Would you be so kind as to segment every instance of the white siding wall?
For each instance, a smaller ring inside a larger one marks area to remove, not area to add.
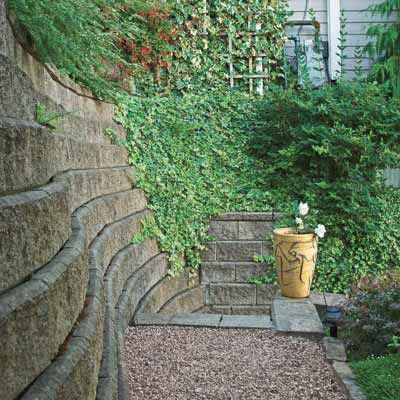
[[[355,59],[354,54],[357,46],[365,46],[368,41],[365,32],[366,27],[372,23],[381,24],[387,22],[380,17],[373,17],[370,12],[366,12],[365,9],[372,4],[376,4],[381,2],[381,0],[341,0],[341,7],[347,20],[346,48],[344,53],[347,58],[344,61],[344,73],[346,77],[350,79],[354,77],[354,65]],[[313,8],[316,12],[316,17],[321,23],[322,40],[327,40],[328,27],[327,23],[328,19],[327,14],[327,0],[308,0],[308,9]],[[291,19],[294,20],[304,19],[304,11],[306,7],[307,0],[289,0],[289,4],[294,13]],[[367,57],[363,57],[362,62],[362,68],[366,73],[371,66],[371,62]],[[310,26],[302,30],[302,37],[312,37],[313,30]],[[288,33],[296,33],[297,29],[291,28]],[[310,19],[308,14],[305,19]]]

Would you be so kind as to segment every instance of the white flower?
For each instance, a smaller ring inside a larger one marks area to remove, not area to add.
[[[303,221],[302,218],[300,218],[296,217],[295,222],[296,220],[296,225],[299,226],[303,225]]]
[[[315,230],[315,234],[319,237],[323,239],[326,233],[326,229],[324,225],[320,224],[319,224]]]
[[[309,207],[307,203],[304,203],[300,202],[299,209],[299,213],[301,216],[305,216],[307,215],[309,211]]]

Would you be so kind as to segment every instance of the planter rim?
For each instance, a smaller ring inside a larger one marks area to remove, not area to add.
[[[304,239],[309,240],[317,236],[316,235],[315,233],[305,233],[299,234],[295,233],[295,228],[291,227],[287,227],[285,228],[278,228],[273,230],[273,235],[296,240],[300,240]]]

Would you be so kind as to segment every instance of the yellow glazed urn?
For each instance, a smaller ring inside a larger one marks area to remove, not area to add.
[[[309,297],[312,282],[316,263],[318,247],[318,238],[316,234],[312,233],[307,233],[297,234],[296,228],[281,228],[273,230],[274,248],[274,254],[276,262],[278,278],[282,294],[284,296],[292,298],[304,298]]]

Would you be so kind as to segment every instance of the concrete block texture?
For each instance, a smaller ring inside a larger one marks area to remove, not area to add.
[[[223,262],[204,262],[201,266],[201,280],[202,284],[226,282],[230,283],[235,282],[236,278],[236,267],[235,263]]]
[[[13,287],[27,278],[54,257],[68,239],[71,232],[71,214],[82,204],[86,203],[95,198],[131,189],[132,183],[130,176],[134,171],[128,167],[118,168],[72,171],[60,175],[50,184],[29,192],[1,197],[0,202],[0,260],[2,267],[0,271],[0,292]],[[103,214],[102,218],[97,221],[92,230],[99,226],[104,218],[108,223],[107,216]],[[137,204],[144,201],[144,195],[133,194],[140,198]]]
[[[228,242],[216,242],[216,261],[243,262],[254,261],[254,257],[262,255],[262,246],[261,242],[254,242],[232,241]]]
[[[37,124],[8,118],[0,118],[0,151],[1,156],[0,168],[4,173],[0,175],[0,195],[3,194],[25,190],[47,184],[50,178],[63,171],[74,169],[105,168],[110,167],[123,166],[127,165],[127,154],[125,149],[117,146],[85,143],[64,135],[52,132]]]
[[[237,221],[217,221],[211,220],[209,226],[209,234],[217,241],[231,240],[235,240],[239,239],[239,226]]]
[[[207,301],[207,305],[256,305],[256,286],[252,284],[237,284],[209,284],[209,291]]]
[[[239,240],[259,240],[263,241],[267,239],[271,235],[272,231],[273,223],[272,221],[238,221],[239,227]]]

